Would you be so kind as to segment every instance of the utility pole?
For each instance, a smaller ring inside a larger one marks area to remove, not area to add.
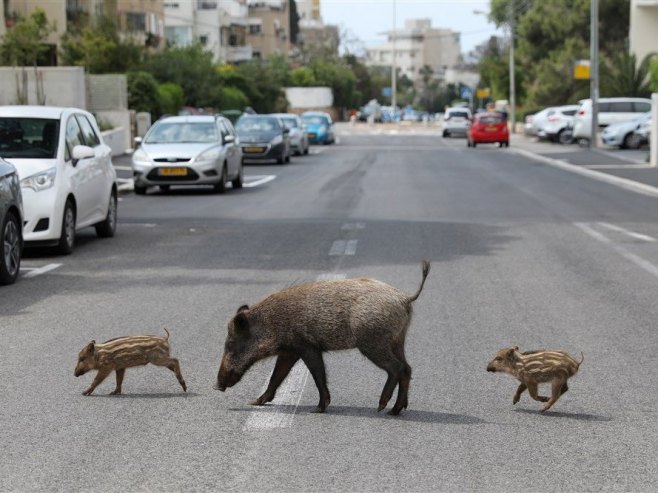
[[[509,4],[508,20],[510,33],[509,68],[510,90],[510,110],[511,132],[515,134],[516,118],[516,109],[515,86],[515,57],[514,53],[515,31],[515,2],[512,0]]]
[[[392,42],[393,40],[392,49],[392,60],[391,83],[391,88],[392,92],[391,99],[391,105],[393,109],[395,115],[395,111],[397,102],[396,93],[396,73],[397,69],[396,64],[396,0],[393,0],[393,21]]]
[[[599,56],[598,37],[598,0],[591,0],[591,11],[590,28],[591,32],[590,36],[591,42],[590,48],[591,52],[590,57],[590,96],[592,103],[591,131],[590,142],[590,148],[597,148],[598,114],[599,84],[599,73],[598,60]]]

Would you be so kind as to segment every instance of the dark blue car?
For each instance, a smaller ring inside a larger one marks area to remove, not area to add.
[[[320,112],[306,112],[301,115],[302,120],[306,127],[308,136],[309,143],[314,144],[331,144],[335,142],[335,138],[332,119],[328,113]]]
[[[13,165],[0,158],[0,285],[5,285],[13,283],[18,278],[23,246],[23,217],[21,188],[17,172]]]

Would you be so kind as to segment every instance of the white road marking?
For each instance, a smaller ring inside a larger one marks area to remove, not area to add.
[[[358,223],[346,223],[342,225],[341,229],[344,230],[350,231],[363,229],[365,228],[365,224],[361,222],[356,222]]]
[[[243,187],[249,188],[258,186],[264,184],[273,180],[276,178],[276,175],[255,175],[251,176],[245,176],[245,183],[243,183]]]
[[[295,365],[283,383],[277,390],[276,396],[270,404],[251,412],[243,428],[247,431],[260,430],[268,430],[280,428],[287,428],[291,426],[303,394],[304,388],[310,372],[300,359]],[[317,280],[329,280],[344,279],[347,275],[340,273],[327,273],[318,275]],[[263,393],[267,387],[267,383],[262,389]]]
[[[329,256],[351,255],[355,255],[356,251],[357,245],[358,240],[335,240],[332,245],[329,252]]]
[[[603,222],[599,222],[598,224],[603,227],[613,231],[619,232],[633,238],[648,242],[654,242],[657,240],[650,236],[632,231],[626,229],[619,226]]]
[[[52,264],[48,264],[42,267],[37,268],[35,267],[21,267],[21,271],[27,271],[23,276],[25,278],[32,278],[43,274],[58,268],[63,264],[54,263]]]
[[[646,260],[623,247],[614,243],[608,238],[593,229],[585,223],[573,223],[574,225],[593,238],[608,245],[621,256],[625,258],[655,277],[658,278],[658,267]]]
[[[115,170],[124,171],[132,171],[132,167],[130,166],[126,166],[116,165],[114,166]]]
[[[125,226],[135,226],[147,228],[153,228],[157,227],[157,224],[153,223],[141,223],[123,222],[119,222],[119,223],[122,227]]]
[[[623,165],[607,164],[592,164],[590,165],[582,165],[582,167],[595,170],[598,169],[618,170],[629,169],[650,169],[654,167],[649,164],[627,164]]]
[[[327,149],[326,147],[322,147],[320,148],[313,148],[309,150],[309,153],[312,155],[318,155],[324,153]]]

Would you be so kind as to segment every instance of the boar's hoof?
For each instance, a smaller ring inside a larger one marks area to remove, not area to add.
[[[121,390],[117,389],[116,389],[109,394],[110,395],[119,395],[121,394]]]
[[[386,406],[386,404],[379,404],[378,409],[377,407],[377,412],[379,412],[383,410]]]
[[[520,398],[521,397],[515,396],[514,397],[512,402],[514,406],[516,404],[519,402]]]
[[[92,392],[93,391],[88,389],[83,392],[82,391],[82,395],[87,396],[91,395]]]
[[[274,396],[270,396],[270,395],[266,393],[262,394],[259,398],[252,402],[251,401],[251,405],[258,406],[263,406],[267,403],[271,401],[272,401]]]

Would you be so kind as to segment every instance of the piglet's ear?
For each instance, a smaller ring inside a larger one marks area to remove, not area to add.
[[[518,350],[518,347],[512,347],[514,348],[510,348],[507,352],[507,357],[510,361],[514,361],[516,358],[515,352]]]
[[[237,314],[234,319],[234,326],[239,333],[244,334],[248,334],[250,325],[247,315],[242,311]]]
[[[513,348],[515,351],[519,351],[519,347],[518,346],[514,346]]]
[[[95,352],[95,340],[92,340],[87,346],[86,350],[91,354],[94,354]]]
[[[245,304],[239,307],[236,313],[239,313],[249,309],[249,306]]]

